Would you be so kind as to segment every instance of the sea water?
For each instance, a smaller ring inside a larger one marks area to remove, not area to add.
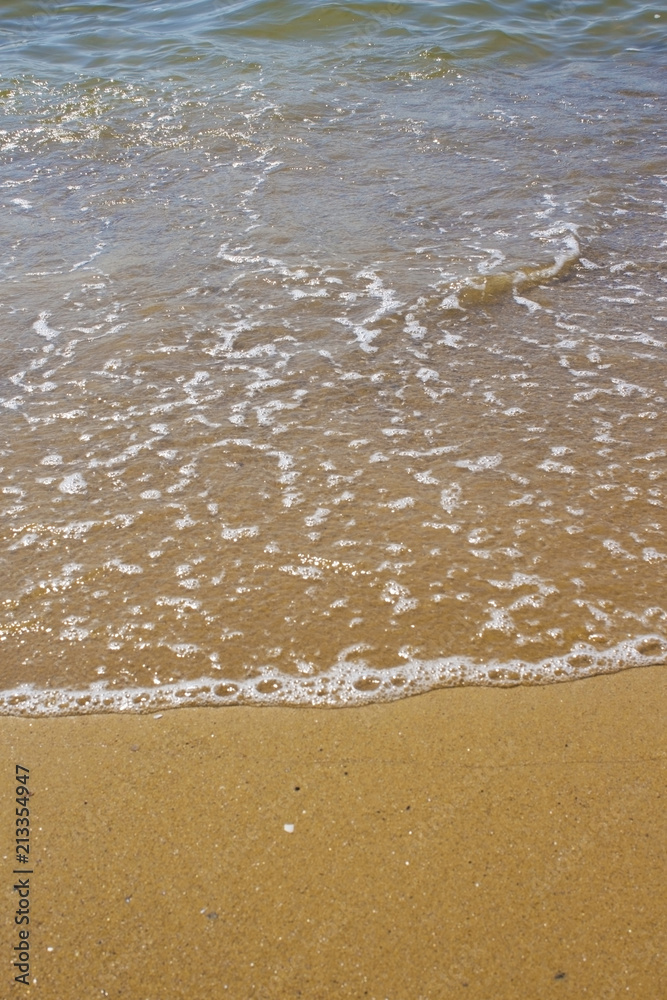
[[[0,11],[0,377],[2,521],[0,711],[26,714],[158,709],[181,704],[358,704],[454,684],[542,683],[664,661],[667,653],[666,427],[667,268],[665,120],[667,15],[658,4],[618,0],[405,2],[288,0],[80,2],[9,0]]]

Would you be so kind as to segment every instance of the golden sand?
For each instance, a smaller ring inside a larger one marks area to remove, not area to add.
[[[1,718],[3,863],[1,996],[67,1000],[119,997],[129,1000],[268,1000],[349,998],[375,1000],[539,1000],[550,997],[655,1000],[665,996],[665,859],[664,790],[666,669],[655,667],[548,687],[445,690],[387,705],[341,710],[235,708],[178,710],[154,716],[105,716],[35,720]],[[30,987],[13,982],[12,949],[18,943],[13,886],[14,764],[30,767],[32,829],[30,892]]]

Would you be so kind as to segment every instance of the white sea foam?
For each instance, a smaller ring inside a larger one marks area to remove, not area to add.
[[[667,658],[667,639],[657,634],[648,634],[602,651],[583,643],[577,644],[569,653],[535,662],[517,659],[507,662],[492,661],[482,665],[467,657],[446,657],[424,661],[413,657],[392,668],[377,671],[364,663],[362,643],[348,647],[329,670],[317,676],[288,676],[268,664],[263,667],[260,679],[226,681],[204,676],[191,680],[144,687],[117,689],[99,680],[84,688],[44,690],[28,683],[0,693],[0,715],[48,716],[108,712],[146,713],[185,706],[246,705],[310,705],[320,707],[337,707],[395,700],[437,688],[467,685],[506,687],[521,684],[545,684],[618,671],[625,668],[664,663]],[[192,644],[183,644],[174,651],[183,657],[197,650]]]
[[[227,526],[223,527],[221,533],[221,537],[226,540],[233,541],[238,541],[244,538],[253,538],[258,536],[259,532],[259,527],[255,525],[251,526],[245,526],[234,528]]]
[[[87,483],[81,474],[77,472],[65,477],[61,482],[58,489],[65,494],[76,494],[85,493],[87,490]]]
[[[40,313],[37,321],[33,324],[33,328],[38,335],[50,341],[60,336],[60,332],[52,328],[48,325],[47,320],[50,314],[47,312]]]
[[[472,472],[477,472],[497,468],[502,462],[503,456],[497,453],[496,455],[482,456],[475,460],[460,460],[455,463],[458,467],[465,468]]]

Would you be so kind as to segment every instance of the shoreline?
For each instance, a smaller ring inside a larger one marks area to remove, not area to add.
[[[150,1000],[228,997],[397,1000],[437,1000],[460,996],[474,1000],[590,996],[596,1000],[657,997],[665,942],[663,812],[667,670],[662,665],[543,686],[445,688],[394,702],[341,709],[256,707],[174,709],[154,715],[91,715],[33,719],[11,716],[0,718],[7,779],[16,762],[30,769],[32,835],[30,957],[30,987],[13,982],[10,965],[14,943],[11,840],[4,854],[4,994],[69,1000],[106,995]],[[14,806],[11,779],[2,782],[2,813],[9,838]]]
[[[261,680],[223,680],[208,676],[180,680],[153,686],[114,688],[101,680],[80,688],[39,688],[28,683],[0,692],[0,717],[47,718],[103,714],[138,714],[149,715],[187,708],[269,707],[323,710],[355,708],[391,703],[436,691],[461,687],[483,687],[503,689],[519,686],[548,686],[663,664],[660,659],[667,653],[665,638],[657,634],[646,634],[621,641],[597,654],[589,648],[582,648],[534,662],[517,661],[480,663],[465,657],[443,657],[430,661],[415,661],[379,671],[365,665],[354,668],[348,665],[344,682],[329,670],[312,678],[287,676],[279,671],[264,673]],[[624,657],[624,666],[617,665],[619,655]],[[343,701],[335,700],[342,689]],[[451,670],[442,674],[443,666]]]

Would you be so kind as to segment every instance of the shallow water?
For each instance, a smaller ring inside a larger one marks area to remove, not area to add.
[[[449,683],[539,683],[664,660],[667,650],[665,591],[666,330],[664,99],[665,32],[655,4],[274,3],[12,3],[3,5],[0,309],[3,521],[2,711],[33,713],[153,708],[186,703],[349,703],[390,698]]]

